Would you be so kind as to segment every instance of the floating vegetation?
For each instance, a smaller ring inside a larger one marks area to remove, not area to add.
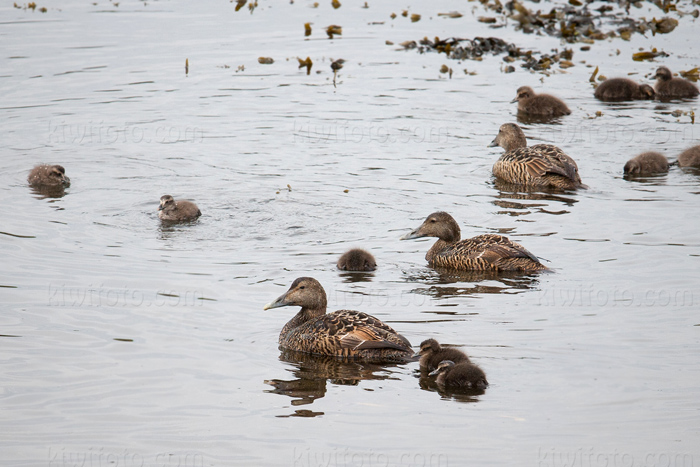
[[[185,70],[187,76],[188,75],[189,67],[188,58],[186,58],[185,66]]]
[[[247,0],[235,0],[235,1],[236,1],[235,11],[239,11],[247,2]],[[234,0],[233,0],[230,1],[233,2]]]
[[[692,69],[687,71],[679,71],[679,73],[682,77],[691,81],[696,82],[700,79],[700,68],[696,67]]]
[[[463,16],[462,14],[456,11],[451,11],[453,12],[445,13],[438,13],[437,15],[439,16],[453,18],[459,18]]]
[[[342,35],[342,27],[337,25],[330,25],[326,30],[327,36],[328,34],[329,39],[333,39],[335,34],[336,35]]]
[[[297,58],[299,62],[299,69],[300,69],[306,66],[307,70],[306,74],[309,75],[313,64],[312,60],[308,57],[304,60]]]
[[[661,56],[662,57],[666,57],[669,55],[662,51],[658,52],[656,48],[654,48],[650,51],[645,51],[634,53],[631,58],[635,61],[653,61],[657,57]]]
[[[581,42],[591,43],[620,36],[623,40],[629,40],[633,33],[645,34],[650,31],[654,34],[666,34],[672,32],[678,25],[678,20],[668,17],[658,19],[635,18],[630,15],[630,6],[642,7],[642,0],[631,2],[627,0],[608,0],[601,6],[592,9],[590,0],[568,0],[567,4],[557,5],[547,11],[529,9],[520,0],[513,0],[503,3],[499,0],[479,0],[484,7],[502,16],[503,21],[499,25],[496,17],[479,17],[478,21],[494,24],[494,28],[504,26],[507,18],[514,21],[517,29],[527,33],[541,33],[562,38],[570,43]],[[682,11],[680,0],[647,0],[659,8],[666,14],[672,11],[682,16],[688,14],[697,18],[698,14],[697,8],[691,11]],[[697,2],[683,2],[682,5],[691,8]],[[533,0],[539,4],[539,0]]]
[[[345,60],[341,58],[331,62],[331,70],[332,68],[334,74],[333,77],[333,84],[335,88],[336,86],[336,80],[337,72],[341,69],[343,68],[343,64],[345,63]]]
[[[334,9],[337,9],[341,7],[341,3],[337,0],[332,0],[331,4]]]
[[[411,14],[410,20],[412,21],[410,22],[416,22],[420,21],[421,17],[421,15],[419,14]]]
[[[307,37],[311,35],[312,33],[311,23],[310,22],[304,24],[305,32],[305,37]]]
[[[273,64],[274,62],[273,58],[269,57],[258,57],[258,63],[263,64]]]
[[[31,2],[25,5],[19,5],[16,3],[13,4],[14,8],[27,10],[30,9],[34,12],[37,8],[37,6],[35,2]],[[38,9],[40,12],[45,13],[48,11],[46,7],[42,7]]]

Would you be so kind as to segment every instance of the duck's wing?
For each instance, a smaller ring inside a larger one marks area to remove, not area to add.
[[[546,168],[542,175],[548,173],[561,175],[572,180],[579,181],[580,179],[576,162],[559,148],[555,146],[546,144],[539,144],[526,148],[538,152],[546,162]]]
[[[521,258],[528,258],[536,262],[540,262],[537,258],[520,244],[513,242],[507,238],[500,235],[492,234],[485,234],[458,242],[455,247],[462,247],[470,251],[470,255],[474,258],[482,258],[490,263],[497,264],[504,259]]]
[[[368,314],[352,310],[340,310],[333,313],[327,314],[322,321],[328,332],[329,338],[337,339],[341,347],[356,350],[386,348],[411,351],[410,342],[392,328],[378,319]]]

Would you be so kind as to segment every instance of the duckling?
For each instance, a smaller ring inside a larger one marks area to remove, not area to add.
[[[681,153],[678,157],[678,165],[681,167],[696,167],[700,168],[700,145],[696,145],[687,149]]]
[[[66,176],[64,167],[60,165],[50,165],[42,164],[34,167],[30,172],[28,176],[28,182],[32,187],[39,188],[64,188],[70,186],[70,179]]]
[[[167,221],[191,221],[196,219],[201,216],[201,212],[198,207],[194,203],[187,201],[175,201],[171,195],[164,195],[160,198],[159,219]]]
[[[594,96],[598,99],[604,101],[617,101],[638,100],[653,99],[655,96],[655,90],[648,84],[638,84],[631,80],[626,78],[612,78],[604,81],[595,89]]]
[[[466,362],[458,363],[448,360],[444,360],[438,365],[437,369],[428,374],[431,376],[437,375],[436,382],[439,386],[450,389],[486,389],[489,384],[482,369],[472,363]]]
[[[469,363],[470,361],[466,354],[454,348],[444,348],[434,339],[427,339],[420,344],[420,350],[413,355],[415,357],[420,357],[419,366],[422,371],[434,371],[443,360],[449,360],[458,363],[465,362]]]
[[[287,306],[300,306],[301,310],[284,326],[279,336],[279,344],[281,348],[310,354],[331,356],[368,361],[407,361],[413,354],[410,342],[392,328],[378,319],[362,312],[351,310],[339,310],[326,315],[327,299],[325,291],[316,279],[309,277],[300,277],[293,282],[287,292],[272,302],[264,306],[264,310]]]
[[[376,268],[376,261],[372,254],[365,250],[357,248],[348,251],[341,256],[337,263],[338,269],[345,271],[374,271]]]
[[[519,244],[511,241],[507,238],[496,234],[485,234],[468,239],[460,240],[460,228],[452,216],[445,212],[435,212],[428,216],[421,226],[399,239],[404,240],[425,237],[437,237],[438,239],[425,256],[429,266],[472,271],[492,271],[496,272],[511,271],[529,272],[547,270],[534,255]]]
[[[692,98],[696,97],[700,92],[697,87],[691,82],[682,78],[674,78],[672,72],[666,67],[663,66],[658,68],[655,74],[657,81],[655,86],[656,96],[660,99],[669,99]]]
[[[651,151],[642,153],[631,159],[624,165],[624,173],[630,175],[638,175],[668,172],[669,168],[669,164],[667,158],[658,152]]]
[[[561,99],[547,94],[536,94],[533,89],[527,86],[523,86],[518,88],[516,96],[510,103],[518,102],[518,111],[530,115],[550,117],[557,117],[565,115],[569,115],[571,111]]]
[[[489,147],[501,146],[506,151],[493,166],[493,174],[497,177],[508,183],[565,189],[585,188],[581,181],[576,162],[559,148],[548,144],[538,144],[527,148],[526,138],[520,127],[513,123],[505,123],[499,128],[499,132],[495,139],[490,143]]]

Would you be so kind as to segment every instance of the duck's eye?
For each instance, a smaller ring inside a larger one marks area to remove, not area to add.
[[[305,285],[304,287],[303,285],[298,288],[300,289],[305,289]]]
[[[431,223],[435,223],[436,221],[437,220],[433,218],[431,219],[430,220]]]

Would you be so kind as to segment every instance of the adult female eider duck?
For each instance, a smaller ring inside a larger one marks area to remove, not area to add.
[[[615,101],[640,100],[653,99],[655,96],[655,90],[648,84],[638,84],[631,80],[626,78],[613,78],[603,81],[595,90],[594,95],[598,100],[615,102]]]
[[[520,127],[513,123],[502,124],[495,139],[490,143],[489,147],[501,146],[506,151],[493,166],[493,175],[509,183],[533,186],[566,189],[585,188],[581,181],[576,162],[559,148],[548,144],[539,144],[528,147],[526,138]]]
[[[337,263],[338,269],[345,271],[374,271],[376,268],[376,260],[370,253],[362,249],[356,248],[348,251],[341,256]]]
[[[448,360],[458,363],[470,361],[466,354],[457,349],[451,348],[444,348],[434,339],[427,339],[421,343],[419,351],[414,354],[414,357],[420,357],[419,364],[421,371],[431,371],[436,370],[441,361]]]
[[[301,310],[284,326],[279,336],[279,344],[281,348],[305,353],[379,362],[406,361],[410,359],[413,353],[410,342],[392,328],[378,319],[362,312],[351,310],[339,310],[326,315],[327,300],[325,291],[318,281],[310,277],[300,277],[293,282],[287,292],[272,302],[264,306],[264,310],[287,306],[300,306]]]
[[[512,241],[505,237],[494,234],[485,234],[468,239],[460,240],[460,228],[452,216],[445,212],[435,212],[428,216],[421,226],[399,239],[404,240],[426,237],[437,237],[438,239],[428,252],[425,257],[431,267],[436,267],[467,271],[492,271],[496,272],[513,271],[535,271],[548,270],[534,255],[519,244]]]
[[[571,110],[567,106],[561,99],[547,94],[536,94],[533,89],[527,86],[523,86],[517,89],[516,97],[510,103],[518,102],[518,111],[528,115],[550,117],[557,117],[571,114]]]
[[[437,375],[436,382],[439,386],[449,389],[486,389],[489,384],[482,369],[476,365],[468,362],[456,363],[450,360],[446,360],[441,362],[436,370],[433,371],[428,375],[433,376]]]
[[[160,198],[159,217],[161,220],[178,222],[183,221],[191,221],[196,219],[201,216],[201,212],[197,206],[193,203],[188,201],[175,201],[171,195],[164,195]]]
[[[642,153],[631,159],[626,163],[623,170],[625,174],[632,175],[640,175],[669,172],[669,164],[667,158],[658,152],[650,151]]]
[[[34,167],[30,172],[28,176],[28,183],[35,188],[64,188],[70,186],[70,179],[66,176],[64,167],[60,165],[50,165],[42,164]]]
[[[681,167],[696,167],[700,168],[700,145],[696,145],[687,149],[681,153],[678,157],[678,165]]]
[[[691,82],[682,78],[674,78],[672,72],[666,67],[659,67],[656,72],[655,77],[657,80],[655,88],[657,98],[662,99],[669,99],[692,98],[696,97],[700,92],[697,87]]]

